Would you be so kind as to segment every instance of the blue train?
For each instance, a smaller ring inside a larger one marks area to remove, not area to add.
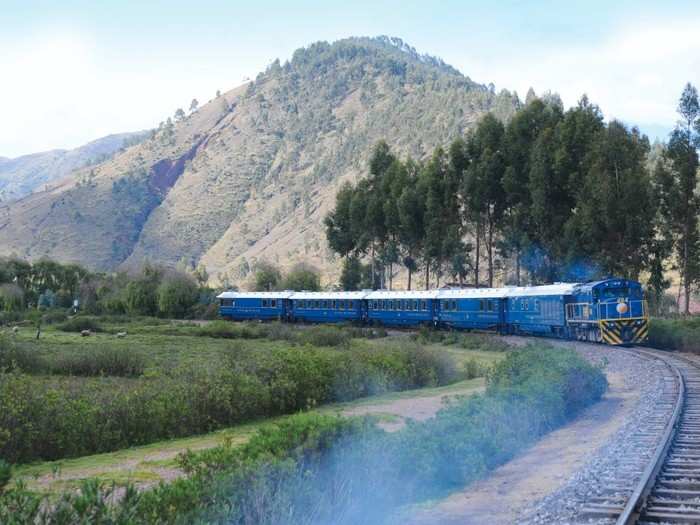
[[[277,292],[224,292],[218,296],[221,317],[233,320],[279,320],[289,322],[333,323],[349,322],[397,327],[429,326],[469,330],[490,330],[505,334],[521,334],[546,336],[619,345],[640,344],[647,341],[649,321],[647,305],[639,282],[619,278],[612,278],[599,281],[583,283],[558,283],[550,285],[523,287],[448,289],[418,291],[306,292],[281,291]]]

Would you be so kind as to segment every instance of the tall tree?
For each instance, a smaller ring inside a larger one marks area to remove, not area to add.
[[[649,142],[635,127],[630,131],[620,122],[613,120],[598,137],[589,154],[591,159],[576,206],[576,211],[567,225],[570,238],[577,238],[581,247],[600,268],[603,274],[614,274],[636,279],[649,262],[655,235],[653,216],[655,212],[651,181],[645,162],[649,149]]]
[[[671,134],[666,153],[670,165],[669,194],[672,199],[664,205],[671,231],[674,235],[675,252],[682,284],[684,299],[684,313],[689,314],[691,290],[700,279],[700,235],[698,231],[698,214],[700,210],[700,200],[696,192],[699,161],[697,149],[700,145],[700,106],[697,89],[688,83],[685,87],[680,99],[678,110],[681,119]]]
[[[503,180],[505,173],[504,135],[505,131],[502,123],[488,113],[479,123],[468,144],[470,162],[464,176],[463,190],[467,220],[475,226],[475,243],[474,284],[479,287],[479,265],[481,257],[481,247],[482,237],[485,241],[487,254],[488,286],[492,288],[494,279],[494,253],[496,237],[504,212],[503,187]]]
[[[419,187],[418,175],[420,167],[409,158],[405,164],[407,177],[405,186],[401,190],[397,205],[400,227],[400,243],[403,253],[403,263],[408,273],[408,288],[410,291],[412,284],[412,276],[418,267],[418,261],[423,250],[425,238],[425,198]]]
[[[528,92],[527,104],[509,121],[504,138],[504,145],[507,165],[503,176],[504,201],[505,205],[502,246],[505,253],[514,255],[515,261],[515,276],[516,284],[520,285],[523,253],[529,247],[532,237],[531,198],[529,187],[532,148],[541,130],[547,126],[552,114],[552,108]]]

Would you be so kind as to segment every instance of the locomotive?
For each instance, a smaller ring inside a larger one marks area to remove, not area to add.
[[[640,282],[621,278],[611,278],[583,283],[558,283],[547,285],[518,287],[442,289],[421,291],[396,291],[308,292],[304,291],[240,292],[227,291],[218,295],[220,316],[232,320],[279,320],[289,322],[329,323],[356,323],[394,327],[432,326],[438,328],[495,331],[499,333],[545,336],[618,345],[644,344],[647,340],[649,323],[648,309]]]

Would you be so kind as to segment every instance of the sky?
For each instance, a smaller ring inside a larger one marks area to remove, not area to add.
[[[107,134],[153,128],[180,107],[187,109],[193,97],[202,103],[256,75],[275,59],[288,60],[296,49],[320,40],[332,41],[349,36],[398,36],[420,52],[438,56],[477,82],[517,91],[522,99],[528,90],[558,92],[567,106],[574,104],[584,92],[601,107],[606,117],[637,125],[652,138],[663,138],[676,122],[676,103],[686,81],[700,87],[700,4],[697,0],[637,1],[453,1],[309,0],[205,1],[32,1],[0,0],[0,156],[10,157],[57,148],[73,148]]]

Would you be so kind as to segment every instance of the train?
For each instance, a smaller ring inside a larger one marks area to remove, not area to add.
[[[544,336],[617,345],[643,344],[647,341],[649,326],[648,306],[640,282],[621,278],[607,279],[582,283],[556,283],[547,285],[492,288],[453,288],[419,291],[394,291],[380,290],[316,292],[300,291],[239,292],[227,291],[218,295],[220,316],[225,319],[241,321],[249,320],[315,323],[351,323],[392,327],[430,327],[460,330],[494,331],[503,334]]]

